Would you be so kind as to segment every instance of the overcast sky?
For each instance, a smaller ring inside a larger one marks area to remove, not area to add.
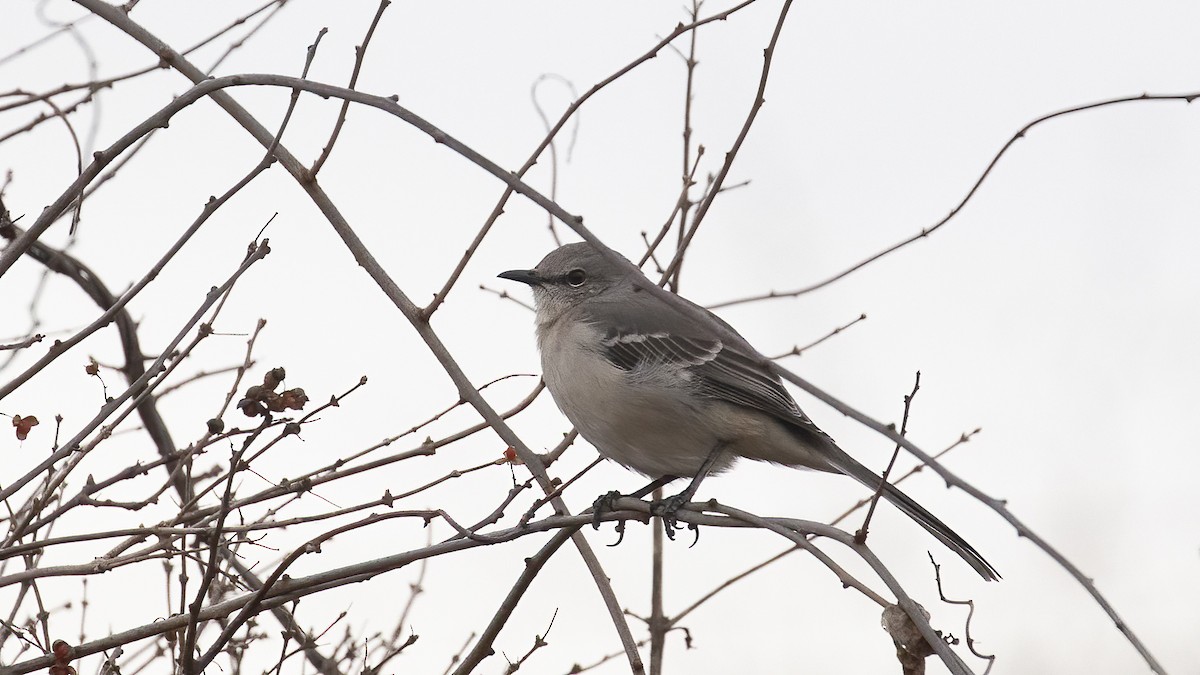
[[[782,354],[864,314],[869,318],[785,365],[858,410],[897,423],[917,370],[922,380],[908,427],[914,443],[935,452],[976,427],[983,431],[947,458],[948,468],[998,500],[1088,575],[1169,672],[1196,672],[1200,547],[1197,539],[1200,381],[1200,120],[1192,106],[1176,101],[1126,103],[1051,120],[1014,145],[962,212],[930,237],[815,293],[730,307],[719,312],[765,354]],[[1005,142],[1026,123],[1049,112],[1115,97],[1200,92],[1200,5],[1182,2],[796,3],[784,25],[762,109],[727,181],[748,184],[720,196],[699,231],[682,276],[682,293],[702,305],[808,286],[938,222],[958,204]],[[273,253],[246,277],[218,322],[218,331],[245,334],[260,316],[269,322],[255,349],[262,370],[278,364],[318,402],[368,376],[369,386],[256,468],[269,483],[398,433],[458,400],[452,384],[400,314],[366,276],[292,179],[277,166],[230,202],[131,307],[150,351],[166,343],[212,285],[222,282],[266,220]],[[518,169],[545,133],[529,92],[542,75],[554,74],[582,93],[653,46],[687,15],[679,2],[402,2],[388,9],[369,50],[358,88],[390,96],[507,169]],[[973,544],[1005,577],[990,585],[895,510],[881,512],[870,543],[945,631],[961,636],[962,609],[938,603],[926,550],[940,561],[949,596],[976,601],[972,633],[999,673],[1136,673],[1146,665],[1077,582],[991,510],[925,472],[904,488]],[[408,296],[423,304],[439,288],[503,192],[502,183],[394,117],[355,107],[320,182]],[[803,555],[795,555],[725,592],[687,618],[694,648],[671,636],[668,673],[896,672],[894,650],[878,626],[878,609]],[[558,148],[557,200],[616,249],[635,259],[671,211],[680,190],[685,69],[679,54],[668,49],[588,101]],[[115,290],[136,282],[200,211],[255,164],[263,150],[213,104],[204,101],[183,112],[85,206],[75,253]],[[432,323],[474,383],[538,370],[530,312],[478,287],[528,294],[494,275],[533,264],[554,247],[543,211],[515,197]],[[409,622],[422,639],[394,664],[396,672],[440,673],[471,631],[480,631],[539,541],[528,540],[432,562]],[[692,137],[706,149],[698,175],[716,172],[750,109],[779,2],[761,1],[698,32]],[[564,548],[536,583],[496,645],[515,659],[557,613],[547,646],[526,667],[555,674],[620,648],[579,555]],[[308,44],[327,26],[309,77],[343,86],[377,3],[294,1],[215,72],[299,74]],[[762,515],[828,520],[864,494],[849,479],[744,463],[699,494]],[[668,545],[666,612],[677,612],[717,584],[787,546],[768,533],[707,529],[695,547]],[[77,175],[75,155],[64,127],[49,123],[0,145],[0,168],[13,174],[3,198],[13,214],[34,219]],[[0,413],[64,414],[64,432],[94,412],[101,394],[80,368],[89,355],[119,363],[114,336],[100,333],[2,404]],[[165,69],[107,91],[76,122],[88,150],[105,147],[190,85]],[[303,601],[301,623],[325,627],[344,609],[348,626],[361,632],[394,616],[416,571],[409,568]],[[320,497],[339,504],[495,458],[504,445],[488,432],[394,473],[332,484]],[[249,3],[141,1],[131,16],[177,49],[192,45],[246,10]],[[89,78],[85,51],[61,37],[0,65],[0,90],[39,91]],[[164,615],[159,577],[143,599],[128,588],[137,573],[117,572],[93,581],[86,634],[92,638]],[[634,524],[618,549],[610,526],[590,534],[624,607],[648,615],[650,529]],[[424,545],[426,532],[406,523],[345,537],[298,563],[294,576]],[[404,508],[446,507],[468,523],[495,507],[512,482],[499,466],[422,494]],[[798,390],[799,405],[857,459],[878,470],[891,454],[889,442]],[[79,27],[103,77],[151,65],[156,59],[131,39],[94,18]],[[282,142],[310,162],[326,140],[339,103],[304,96]],[[163,401],[181,444],[200,435],[229,380]],[[20,335],[39,268],[25,260],[0,282],[0,339]],[[70,283],[52,279],[39,309],[46,331],[78,327],[96,314]],[[536,451],[552,447],[569,426],[545,396],[513,426]],[[29,2],[9,2],[0,25],[1,56],[49,31]],[[571,509],[582,510],[602,491],[640,488],[642,478],[605,463],[567,493]],[[50,447],[47,432],[22,444],[5,435],[0,484],[24,472]],[[287,105],[288,91],[244,88],[231,92],[273,129]],[[193,369],[224,367],[241,359],[244,337],[212,339]],[[152,451],[145,442],[114,439],[112,455],[94,458],[96,475]],[[537,382],[524,376],[486,390],[494,406],[508,409]],[[555,78],[536,91],[552,120],[575,96]],[[582,441],[551,472],[566,478],[596,457]],[[460,409],[428,431],[435,439],[477,419]],[[824,548],[879,590],[867,569],[831,543]],[[526,179],[548,194],[551,162],[546,155]],[[45,109],[0,113],[5,133]],[[56,0],[44,12],[59,20],[81,14],[73,4]],[[191,56],[204,69],[217,58],[229,39]],[[45,584],[44,593],[78,594],[77,579]],[[64,552],[57,562],[85,562],[102,548]],[[58,246],[67,240],[65,220],[45,237]],[[293,543],[283,532],[265,544],[285,552]],[[63,614],[63,632],[75,634],[79,617]],[[628,672],[620,658],[594,672]],[[702,16],[731,5],[709,1]],[[498,657],[479,672],[503,670]]]

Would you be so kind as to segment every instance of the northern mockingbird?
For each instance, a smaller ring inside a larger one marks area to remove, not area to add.
[[[803,413],[776,375],[764,368],[756,351],[729,325],[703,308],[687,303],[726,331],[722,331],[646,291],[652,283],[644,275],[614,263],[588,243],[573,243],[552,251],[534,269],[506,271],[498,276],[530,285],[536,305],[536,333],[546,385],[563,414],[602,455],[655,480],[648,489],[682,477],[694,478],[688,489],[668,502],[666,518],[691,498],[704,476],[724,472],[740,457],[845,474],[876,491],[882,483],[882,495],[970,564],[986,580],[998,579],[998,573],[974,548],[922,506],[844,452]]]

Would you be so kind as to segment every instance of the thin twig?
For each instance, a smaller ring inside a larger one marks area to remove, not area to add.
[[[1137,96],[1118,97],[1071,107],[1043,115],[1026,124],[1013,134],[993,157],[965,195],[950,211],[947,215],[931,226],[922,229],[917,233],[894,244],[827,278],[804,287],[787,291],[771,291],[766,294],[726,301],[711,305],[712,309],[775,298],[795,297],[817,290],[835,282],[933,233],[951,221],[975,195],[1002,158],[1014,144],[1036,126],[1053,119],[1085,111],[1124,103],[1150,101],[1182,101],[1188,104],[1200,97],[1200,92],[1182,94],[1153,95],[1145,93]]]
[[[786,357],[802,355],[806,351],[823,343],[858,323],[867,319],[867,315],[864,313],[858,317],[843,325],[839,326],[820,338],[803,346],[796,345],[790,350],[779,355],[768,357],[772,360],[778,360]]]
[[[949,604],[964,605],[968,606],[968,614],[964,624],[964,633],[967,646],[973,655],[988,662],[983,675],[988,675],[995,664],[997,658],[995,654],[987,655],[980,652],[975,648],[975,641],[971,635],[971,621],[974,615],[975,608],[974,601],[970,599],[964,600],[952,600],[946,597],[943,590],[940,572],[940,567],[934,559],[931,553],[929,553],[930,564],[934,567],[936,583],[940,599]]]
[[[722,21],[753,3],[757,0],[745,0],[733,7],[687,25],[679,25],[649,50],[592,87],[566,109],[554,126],[521,167],[510,176],[518,180],[527,173],[565,125],[590,98],[642,64],[656,57],[661,50],[682,35],[714,21]],[[525,193],[510,183],[460,261],[432,302],[421,311],[426,320],[431,316],[445,299],[476,250],[495,222],[504,211],[505,205],[514,192]],[[5,268],[0,265],[0,276]],[[559,213],[555,213],[556,217],[562,218]]]
[[[888,479],[899,456],[901,446],[897,444],[887,465],[881,475],[880,482],[870,500],[867,512],[862,525],[855,533],[855,542],[864,543],[868,537],[869,525],[879,500],[882,496],[884,488],[888,483]],[[904,396],[903,401],[904,405],[900,435],[904,437],[907,433],[907,426],[912,403],[920,387],[920,371],[917,370],[913,387],[910,393]]]
[[[706,195],[698,207],[687,232],[679,241],[673,260],[665,270],[664,277],[669,279],[681,264],[687,249],[722,188],[736,157],[744,142],[765,100],[765,92],[776,47],[791,6],[791,0],[784,0],[768,45],[764,50],[763,63],[757,92],[738,136],[726,154],[725,159]]]
[[[367,49],[384,12],[391,3],[391,0],[381,0],[378,8],[363,40],[362,44],[356,47],[356,57],[348,87],[353,90],[356,85],[364,62]],[[345,122],[350,104],[349,100],[344,100],[341,107],[333,129],[328,140],[309,171],[310,175],[314,180],[329,157]]]
[[[530,95],[535,109],[547,135],[552,133],[550,122],[537,97],[538,90],[541,84],[547,81],[557,81],[568,88],[573,99],[579,99],[578,93],[572,82],[561,75],[549,74],[543,74],[537,78],[531,88]],[[551,158],[551,177],[550,194],[551,198],[556,200],[558,181],[559,162],[557,151],[557,143],[552,140],[549,146]],[[560,246],[562,242],[554,225],[554,217],[547,213],[548,229],[556,246]],[[579,124],[579,115],[574,115],[575,122],[567,155],[569,160],[578,132]]]

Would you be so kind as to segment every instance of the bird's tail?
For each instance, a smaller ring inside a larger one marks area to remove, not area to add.
[[[882,496],[919,524],[962,558],[987,581],[998,580],[1000,576],[994,567],[987,561],[967,542],[939,519],[906,494],[889,483],[883,483]],[[834,445],[825,456],[838,471],[855,479],[873,491],[878,489],[883,480],[872,471],[858,462]]]

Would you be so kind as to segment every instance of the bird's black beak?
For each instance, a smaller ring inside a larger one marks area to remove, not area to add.
[[[545,282],[539,275],[536,270],[518,270],[505,271],[499,274],[497,278],[502,278],[517,281],[532,286],[537,286],[541,285]]]

